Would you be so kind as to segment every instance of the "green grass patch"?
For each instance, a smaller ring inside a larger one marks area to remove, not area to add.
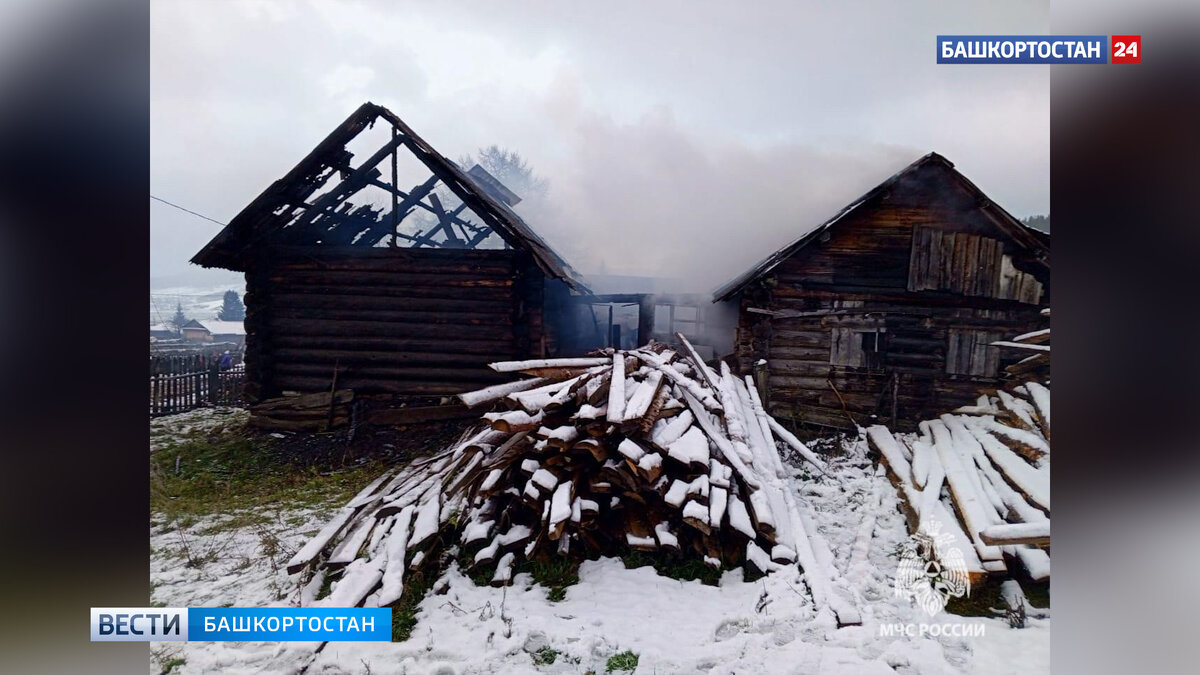
[[[610,656],[606,663],[605,673],[632,671],[636,669],[639,661],[639,656],[635,653],[629,650]]]
[[[530,573],[534,581],[548,589],[547,597],[552,602],[558,602],[565,599],[566,588],[577,583],[579,579],[578,573],[580,562],[569,557],[554,556],[540,560],[526,561],[520,564],[514,572],[526,572]]]
[[[621,557],[627,569],[634,569],[652,565],[659,575],[673,579],[684,581],[697,580],[706,585],[716,586],[724,570],[714,569],[700,560],[669,557],[638,551],[632,551]]]
[[[417,617],[418,605],[431,589],[435,580],[441,573],[441,569],[424,569],[406,574],[404,581],[404,589],[401,599],[389,606],[393,609],[393,641],[402,642],[409,639],[417,624]]]
[[[242,511],[231,514],[205,526],[194,530],[193,534],[201,536],[210,536],[233,530],[259,525],[265,525],[271,522],[270,518],[260,513]]]
[[[1047,581],[1039,583],[1022,583],[1022,589],[1030,606],[1043,609],[1050,607],[1050,583]]]
[[[285,452],[270,448],[253,436],[233,437],[226,435],[213,440],[197,438],[170,445],[152,454],[150,458],[151,489],[150,510],[172,517],[179,527],[195,522],[195,517],[217,513],[228,513],[268,505],[323,506],[345,502],[385,469],[379,462],[366,462],[340,467],[306,465],[289,460]],[[254,524],[255,515],[242,514],[207,529],[226,529]]]
[[[460,545],[456,559],[459,569],[478,586],[483,586],[489,584],[495,572],[495,564],[481,565],[474,567],[474,555],[483,547],[480,543],[472,545]]]
[[[332,591],[332,585],[335,580],[333,575],[327,573],[325,577],[322,579],[322,583],[316,594],[315,599],[322,599],[329,596]]]
[[[990,611],[991,608],[1004,609],[1006,605],[1000,593],[1000,581],[990,581],[981,586],[972,586],[970,596],[949,599],[944,611],[961,616],[972,616],[995,617],[994,613]],[[1027,582],[1020,585],[1030,606],[1036,608],[1046,608],[1050,606],[1050,591],[1048,582],[1036,583]]]
[[[152,650],[152,660],[158,662],[161,675],[167,675],[176,669],[186,664],[186,658],[178,655],[172,655],[164,650]]]
[[[547,588],[547,597],[552,603],[565,600],[566,588],[579,582],[578,572],[581,561],[569,557],[549,556],[543,559],[523,561],[517,564],[513,574],[528,573],[537,584]],[[460,569],[478,586],[489,585],[495,573],[496,563],[472,567],[475,550],[480,547],[462,547],[459,552],[457,560]]]
[[[562,653],[548,646],[546,646],[531,655],[534,665],[552,665]]]

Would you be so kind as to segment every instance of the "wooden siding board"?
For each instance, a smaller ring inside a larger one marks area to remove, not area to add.
[[[942,287],[943,282],[942,255],[942,243],[943,231],[926,227],[921,229],[927,234],[927,259],[925,284],[923,289],[936,290]]]

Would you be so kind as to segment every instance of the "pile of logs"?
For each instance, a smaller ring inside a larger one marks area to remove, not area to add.
[[[603,350],[585,358],[492,363],[493,371],[531,376],[459,396],[465,405],[493,410],[482,414],[483,428],[441,453],[380,477],[349,502],[288,564],[289,573],[314,570],[304,601],[311,602],[329,574],[339,579],[331,595],[317,604],[387,606],[402,596],[405,573],[430,563],[438,547],[456,543],[475,574],[489,574],[493,585],[508,585],[522,560],[557,556],[584,558],[644,551],[701,561],[715,568],[745,567],[747,579],[799,565],[817,607],[830,607],[842,624],[860,623],[855,609],[831,590],[833,568],[815,553],[792,490],[787,489],[777,441],[790,446],[822,473],[823,462],[765,412],[752,379],[735,377],[724,363],[718,370],[704,364],[680,334],[679,352],[657,343],[629,351]]]
[[[1050,389],[1044,383],[1033,379],[980,397],[977,403],[920,423],[920,435],[895,436],[883,425],[867,428],[868,442],[878,451],[908,510],[910,531],[925,530],[935,521],[943,532],[953,536],[974,584],[989,575],[1010,572],[1013,565],[1021,566],[1033,582],[1049,579],[1050,507]],[[1049,329],[1014,339],[1011,344],[1049,344]],[[1049,361],[1048,348],[1044,351],[1044,367],[1048,375]],[[1043,351],[1032,357],[1041,360]]]
[[[323,432],[348,424],[351,417],[351,406],[355,393],[347,388],[334,391],[286,396],[262,401],[250,407],[250,424],[261,429],[306,432]]]
[[[1030,379],[1042,382],[1048,382],[1050,378],[1050,329],[1046,328],[1020,335],[1009,340],[994,342],[993,345],[1005,349],[1016,350],[1026,355],[1023,359],[1007,367],[1006,371],[1009,376],[1020,381]],[[1049,317],[1051,309],[1047,308],[1042,310],[1042,315]]]

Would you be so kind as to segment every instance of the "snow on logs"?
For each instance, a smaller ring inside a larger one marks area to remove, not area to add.
[[[839,605],[830,590],[836,571],[820,562],[821,547],[814,547],[785,476],[776,441],[787,444],[823,473],[825,464],[765,413],[752,381],[706,366],[684,340],[679,354],[658,343],[630,351],[607,350],[597,357],[494,363],[493,370],[532,377],[460,395],[466,405],[492,404],[481,416],[482,429],[438,454],[382,477],[357,496],[287,566],[292,574],[307,569],[348,587],[338,597],[366,604],[389,604],[401,596],[406,572],[443,558],[438,552],[457,542],[462,563],[496,584],[508,584],[524,560],[562,554],[584,557],[624,554],[632,549],[688,557],[718,568],[746,567],[748,579],[799,564],[816,605],[829,607],[846,623],[857,621],[857,611]]]
[[[880,424],[867,429],[868,442],[879,454],[910,513],[910,530],[929,530],[936,521],[942,533],[950,535],[962,554],[974,583],[990,572],[1005,572],[1012,563],[1024,567],[1030,578],[1037,581],[1049,579],[1050,499],[1049,388],[1033,381],[980,397],[976,404],[919,424],[920,434],[896,436]]]

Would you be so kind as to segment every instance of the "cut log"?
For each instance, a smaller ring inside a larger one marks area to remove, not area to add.
[[[610,375],[608,402],[606,420],[611,423],[619,423],[624,420],[624,413],[626,404],[625,379],[625,362],[623,354],[619,352],[612,356],[612,368]]]
[[[385,548],[385,555],[386,565],[382,578],[382,586],[379,592],[378,602],[379,606],[387,606],[399,600],[403,593],[403,581],[406,569],[405,560],[408,544],[410,525],[414,508],[409,506],[398,514]]]
[[[541,359],[534,360],[495,362],[487,365],[493,370],[500,373],[506,373],[519,372],[532,369],[559,368],[588,368],[607,364],[608,358],[599,358],[585,357],[583,358]]]
[[[999,545],[1025,544],[1039,546],[1050,545],[1050,520],[1045,520],[1041,522],[1029,523],[1013,523],[993,525],[986,528],[979,533],[985,543]]]
[[[549,380],[545,378],[533,378],[494,385],[481,389],[457,395],[461,402],[468,407],[474,407],[501,399],[511,394],[525,391],[545,385]]]

